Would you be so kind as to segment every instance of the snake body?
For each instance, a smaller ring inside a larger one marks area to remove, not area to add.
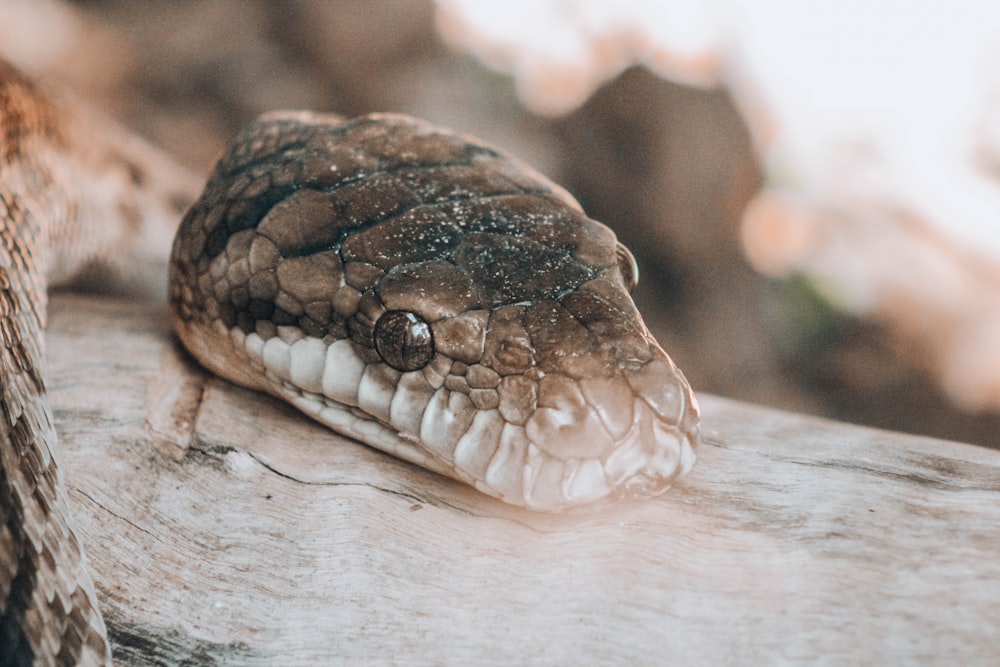
[[[219,161],[202,194],[182,219],[170,258],[169,304],[177,334],[196,359],[220,376],[282,398],[341,433],[519,506],[553,511],[609,497],[657,494],[691,466],[698,437],[698,408],[686,380],[646,329],[628,293],[638,277],[633,258],[607,227],[589,219],[566,192],[518,161],[482,142],[402,115],[371,115],[353,119],[301,112],[268,113],[243,130]],[[0,223],[0,381],[0,600],[0,664],[107,664],[110,654],[87,565],[73,530],[54,457],[55,437],[43,382],[44,293],[54,273],[70,275],[77,266],[137,241],[120,237],[122,229],[144,238],[127,212],[152,206],[123,187],[117,196],[91,207],[86,190],[72,187],[74,172],[137,179],[129,160],[77,160],[80,152],[37,92],[11,69],[0,69]]]

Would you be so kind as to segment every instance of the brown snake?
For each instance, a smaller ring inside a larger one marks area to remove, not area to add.
[[[608,228],[587,218],[573,198],[530,168],[477,140],[399,115],[371,115],[349,120],[330,115],[284,112],[264,115],[239,135],[180,224],[171,255],[169,300],[176,331],[199,362],[225,378],[281,397],[339,432],[518,506],[553,511],[609,497],[655,495],[690,467],[698,437],[698,412],[689,384],[648,332],[629,295],[637,276],[633,258]],[[144,173],[112,150],[88,155],[73,125],[15,71],[0,65],[0,506],[0,664],[107,664],[111,657],[92,582],[76,538],[54,457],[55,436],[43,381],[43,337],[47,286],[108,255],[135,258],[153,238],[135,218],[169,215],[162,192],[150,197],[127,183],[95,202],[92,192],[108,192],[108,179],[139,181]]]

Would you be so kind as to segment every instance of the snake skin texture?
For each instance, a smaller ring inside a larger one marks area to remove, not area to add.
[[[69,205],[42,156],[64,145],[55,112],[23,76],[0,63],[0,300],[0,384],[0,591],[4,593],[0,629],[0,663],[12,665],[45,664],[110,664],[103,622],[97,610],[95,591],[69,515],[55,458],[56,438],[43,379],[43,332],[45,324],[46,276],[51,234],[58,231],[57,221],[66,219]]]
[[[586,217],[570,195],[520,162],[479,141],[406,116],[375,114],[350,120],[319,114],[281,112],[267,115],[244,130],[218,164],[202,196],[181,223],[172,253],[170,301],[176,328],[187,347],[209,369],[236,382],[280,396],[333,429],[422,466],[460,480],[509,503],[541,510],[557,510],[612,496],[651,496],[664,490],[691,466],[698,437],[698,409],[688,383],[646,328],[628,293],[637,276],[633,258],[607,227]]]
[[[111,665],[106,628],[98,610],[96,592],[72,518],[58,461],[57,440],[44,380],[44,335],[48,287],[69,281],[84,268],[98,264],[124,277],[159,254],[156,246],[168,246],[174,222],[190,199],[159,185],[174,182],[176,166],[162,164],[155,149],[77,105],[51,97],[6,63],[0,60],[0,665]]]

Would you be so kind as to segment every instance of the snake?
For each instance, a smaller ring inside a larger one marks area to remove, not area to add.
[[[139,218],[180,217],[170,253],[167,304],[176,336],[199,364],[228,381],[278,397],[331,429],[378,450],[473,487],[486,496],[535,511],[560,512],[587,504],[658,495],[692,467],[700,431],[698,405],[688,381],[648,330],[631,296],[640,275],[633,255],[606,225],[589,218],[572,195],[524,163],[484,141],[406,115],[378,113],[351,118],[320,112],[286,111],[266,113],[240,131],[214,167],[201,194],[184,213],[161,192],[146,197],[156,174],[121,155],[119,134],[99,148],[50,97],[11,66],[0,63],[0,592],[0,665],[111,665],[110,644],[85,556],[76,534],[57,456],[57,438],[45,389],[44,350],[47,290],[95,261],[129,262],[156,240]]]

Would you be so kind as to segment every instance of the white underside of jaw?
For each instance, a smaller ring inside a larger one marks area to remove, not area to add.
[[[658,420],[640,398],[634,400],[632,426],[616,447],[606,432],[594,433],[592,437],[608,439],[608,453],[601,457],[561,459],[548,452],[560,450],[548,442],[543,449],[532,443],[523,427],[506,421],[497,409],[478,410],[464,392],[447,390],[442,378],[416,371],[403,374],[378,364],[367,364],[355,354],[349,339],[328,345],[316,338],[293,335],[262,340],[255,332],[248,335],[237,329],[227,332],[229,338],[260,364],[270,389],[310,416],[338,432],[437,473],[466,482],[482,492],[520,506],[542,510],[555,510],[588,503],[613,495],[656,495],[692,466],[694,456],[691,444],[677,429]]]

